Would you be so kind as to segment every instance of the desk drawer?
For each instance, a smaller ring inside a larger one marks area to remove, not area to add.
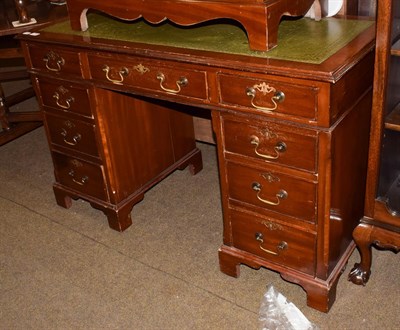
[[[96,165],[76,158],[70,157],[53,151],[53,158],[56,178],[59,183],[65,186],[80,192],[84,195],[88,195],[100,199],[104,201],[108,201],[106,188],[104,180],[103,167],[99,165]]]
[[[316,238],[315,234],[304,231],[277,223],[271,220],[267,220],[240,212],[231,210],[231,217],[233,244],[236,248],[249,252],[269,261],[295,269],[311,275],[314,274],[315,264],[315,254]]]
[[[50,137],[51,143],[60,146],[97,157],[99,156],[95,135],[95,125],[72,119],[47,113],[45,114]]]
[[[82,75],[81,71],[81,67],[79,58],[79,54],[76,52],[70,51],[55,47],[50,48],[42,45],[29,44],[29,52],[32,64],[33,69],[39,70],[56,74],[65,74],[78,76]]]
[[[172,95],[177,95],[200,99],[207,99],[207,93],[206,72],[188,69],[182,66],[169,66],[161,62],[145,60],[138,58],[136,60],[132,57],[114,59],[112,58],[89,55],[89,60],[91,75],[93,79],[118,85],[130,86],[144,90],[149,90]]]
[[[245,203],[271,211],[283,214],[310,222],[315,222],[316,216],[316,183],[310,182],[303,179],[291,176],[281,172],[273,171],[269,171],[267,166],[262,170],[241,165],[230,162],[227,162],[228,186],[230,199]]]
[[[88,90],[84,87],[76,84],[72,84],[66,81],[46,80],[39,77],[39,88],[43,105],[61,111],[68,113],[72,113],[84,116],[88,118],[93,118],[89,98]]]
[[[292,126],[277,124],[266,121],[258,121],[254,120],[249,123],[225,116],[223,124],[224,128],[224,137],[225,151],[254,158],[270,162],[277,163],[292,167],[306,170],[312,172],[316,172],[317,135],[315,131],[297,128]]]
[[[310,85],[302,84],[293,84],[273,79],[248,77],[237,75],[219,74],[218,78],[220,98],[220,103],[233,106],[241,106],[245,108],[271,114],[275,113],[301,117],[310,120],[316,120],[317,108],[317,101],[318,89]]]

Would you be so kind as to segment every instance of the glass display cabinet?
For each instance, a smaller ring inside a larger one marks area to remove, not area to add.
[[[371,263],[372,259],[371,250],[372,246],[383,249],[390,249],[398,253],[400,246],[400,1],[382,0],[378,1],[377,18],[376,51],[374,79],[373,104],[370,137],[369,158],[366,197],[365,204],[365,215],[354,231],[353,236],[361,255],[361,262],[355,264],[348,277],[353,283],[365,285],[369,278],[371,271]]]

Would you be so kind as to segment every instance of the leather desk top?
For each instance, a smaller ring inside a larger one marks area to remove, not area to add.
[[[74,35],[93,38],[109,39],[123,41],[168,46],[190,49],[225,53],[272,59],[318,64],[323,62],[351,41],[363,31],[372,26],[375,22],[366,20],[326,18],[318,22],[307,18],[285,21],[281,22],[278,35],[279,46],[269,51],[251,51],[248,45],[246,33],[237,25],[224,23],[204,24],[199,27],[177,27],[168,23],[153,25],[142,20],[131,22],[122,21],[91,13],[88,17],[90,28],[84,32],[72,30],[68,20],[43,29],[43,31],[48,32]],[[322,39],[325,46],[321,47]]]

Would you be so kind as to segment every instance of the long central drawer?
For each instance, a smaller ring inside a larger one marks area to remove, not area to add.
[[[96,80],[117,85],[131,86],[140,89],[165,94],[177,95],[187,97],[206,100],[208,96],[207,80],[205,71],[191,69],[184,66],[177,66],[159,61],[125,56],[111,57],[103,56],[95,54],[88,54],[89,65],[91,77]]]

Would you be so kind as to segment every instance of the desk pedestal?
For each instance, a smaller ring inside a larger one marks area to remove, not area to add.
[[[200,150],[196,149],[192,117],[178,110],[172,110],[168,104],[153,100],[135,98],[121,93],[98,88],[83,89],[87,94],[80,93],[82,86],[62,81],[36,78],[38,85],[44,95],[48,94],[59,95],[54,104],[44,105],[46,122],[55,170],[56,181],[53,186],[57,202],[61,206],[68,208],[72,205],[72,199],[81,198],[90,202],[92,206],[101,210],[106,214],[110,227],[121,232],[132,224],[131,215],[132,207],[142,199],[145,192],[176,169],[183,169],[189,165],[191,173],[195,174],[202,169],[202,160]],[[73,103],[89,94],[91,106],[87,109],[77,109],[82,112],[89,111],[83,116],[73,112]],[[61,109],[69,106],[71,103],[70,109]]]

